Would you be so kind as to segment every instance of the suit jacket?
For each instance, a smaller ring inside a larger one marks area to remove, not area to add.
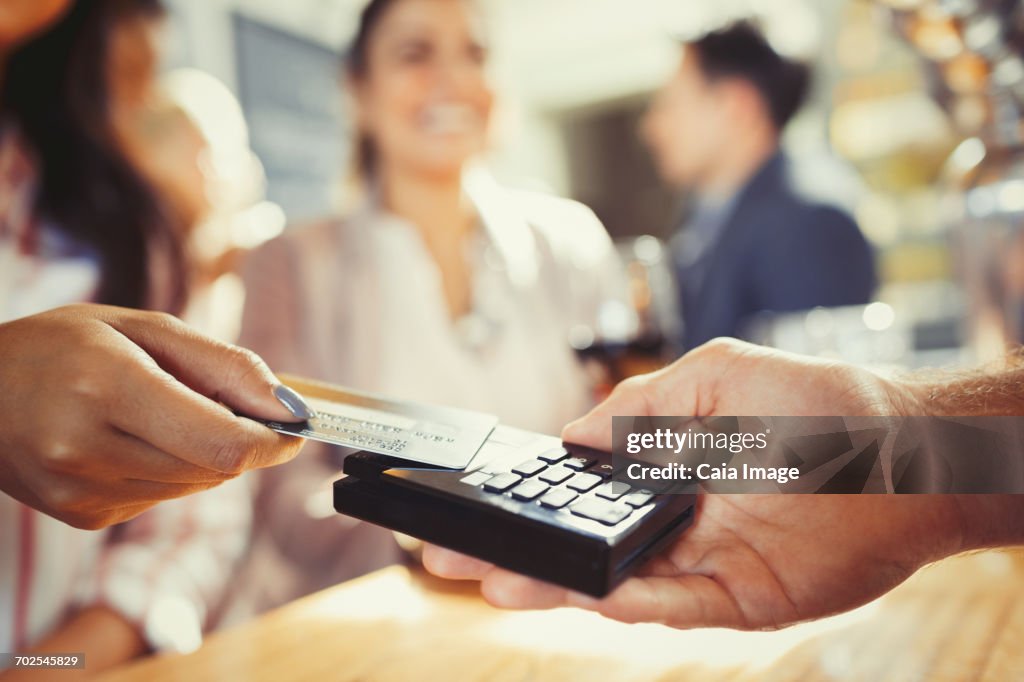
[[[685,348],[693,348],[722,335],[741,338],[752,319],[759,314],[801,311],[821,306],[828,307],[869,303],[876,286],[876,275],[872,249],[851,217],[837,207],[812,201],[799,193],[789,177],[786,160],[781,154],[769,159],[734,199],[731,210],[713,242],[697,260],[700,276],[694,279],[692,267],[678,267]]]

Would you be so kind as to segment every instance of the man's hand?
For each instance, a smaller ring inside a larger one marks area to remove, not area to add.
[[[674,545],[602,601],[535,581],[437,547],[428,547],[423,560],[429,570],[444,577],[481,580],[483,595],[495,605],[514,608],[546,608],[568,605],[585,607],[626,622],[659,622],[681,628],[715,626],[749,629],[774,628],[847,610],[868,602],[901,582],[924,564],[964,549],[985,517],[973,502],[954,496],[885,496],[781,495],[700,495],[695,523]],[[852,366],[803,358],[732,341],[717,341],[696,350],[666,369],[622,383],[602,405],[564,430],[564,440],[610,450],[613,415],[764,415],[785,416],[914,414],[923,409],[914,391]]]
[[[227,405],[243,413],[268,419],[295,421],[311,416],[298,395],[281,386],[261,360],[251,352],[206,338],[168,315],[80,304],[0,325],[0,488],[20,501],[77,527],[95,529],[132,518],[159,501],[207,489],[252,468],[270,466],[293,458],[303,440],[277,434],[260,424],[234,415]]]

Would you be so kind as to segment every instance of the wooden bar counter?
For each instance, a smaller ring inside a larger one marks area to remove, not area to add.
[[[491,608],[477,596],[476,585],[444,582],[403,568],[390,568],[305,598],[244,625],[212,635],[200,650],[190,655],[153,657],[107,673],[103,682],[289,681],[526,680],[684,680],[688,681],[805,680],[1024,680],[1024,564],[1018,554],[988,552],[953,558],[927,568],[886,596],[853,612],[776,632],[738,632],[715,629],[678,631],[655,625],[624,625],[572,608],[545,612],[509,612]]]

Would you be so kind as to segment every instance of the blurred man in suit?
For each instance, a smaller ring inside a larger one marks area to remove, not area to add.
[[[780,134],[803,103],[810,81],[809,67],[778,54],[752,23],[740,22],[685,42],[680,67],[654,100],[642,124],[642,134],[653,153],[661,175],[668,183],[694,193],[693,211],[671,245],[683,304],[683,345],[690,349],[718,336],[742,337],[749,322],[760,313],[799,311],[817,307],[868,303],[876,284],[872,251],[854,221],[842,210],[799,194],[788,174],[788,162],[780,150]]]

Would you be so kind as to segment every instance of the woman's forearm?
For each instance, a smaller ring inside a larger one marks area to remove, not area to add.
[[[105,606],[96,605],[75,613],[56,630],[25,653],[82,653],[85,657],[85,668],[77,671],[81,680],[142,655],[147,649],[145,642],[137,627],[115,611]],[[61,679],[76,679],[64,675],[62,670]]]

